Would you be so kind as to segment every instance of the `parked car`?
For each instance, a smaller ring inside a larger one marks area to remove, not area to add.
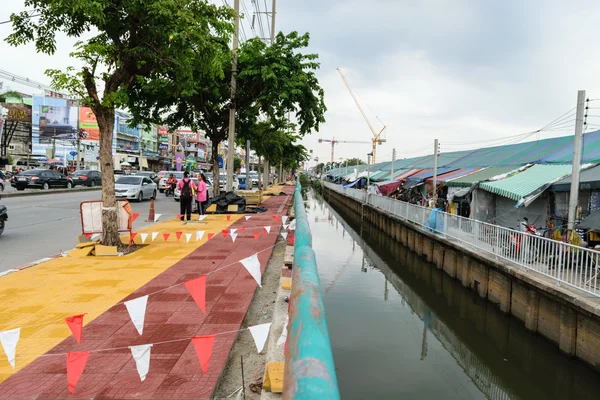
[[[62,174],[54,170],[38,169],[34,169],[30,170],[24,171],[12,177],[11,186],[20,191],[25,190],[25,188],[43,189],[46,190],[54,187],[65,188],[73,188],[73,181]]]
[[[158,190],[162,193],[164,192],[166,186],[166,182],[170,174],[173,174],[176,179],[179,180],[183,178],[183,172],[181,171],[170,171],[172,172],[168,172],[165,176],[160,179],[158,186]]]
[[[6,183],[6,181],[7,177],[3,171],[0,171],[0,192],[4,191]]]
[[[207,189],[208,197],[210,198],[212,194],[212,190],[213,186],[212,187],[212,182],[207,177],[208,182],[207,183]],[[181,193],[178,189],[175,189],[174,194],[174,200],[179,202]],[[197,186],[199,182],[199,178],[192,178],[193,183]]]
[[[155,199],[157,194],[157,188],[156,184],[146,177],[132,175],[134,176],[122,176],[115,182],[115,196],[118,198],[125,198],[129,200],[137,200],[139,203],[145,199]]]
[[[72,173],[67,177],[73,180],[73,186],[81,185],[91,187],[97,186],[101,186],[102,182],[101,172],[93,170],[79,170]]]
[[[219,177],[219,185],[220,191],[225,191],[226,187],[226,181],[227,179],[225,174],[220,174]],[[239,190],[240,183],[239,182],[237,175],[233,174],[233,191],[235,191]]]
[[[138,171],[133,175],[140,176],[144,176],[150,178],[154,183],[158,184],[160,179],[156,173],[152,171]]]

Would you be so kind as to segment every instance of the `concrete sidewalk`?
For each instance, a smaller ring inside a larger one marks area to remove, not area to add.
[[[66,373],[66,352],[92,351],[74,394],[74,398],[209,398],[213,392],[237,334],[239,329],[257,287],[256,282],[238,261],[257,252],[263,271],[279,236],[282,222],[274,220],[273,215],[284,215],[291,200],[292,187],[283,187],[286,196],[273,196],[265,200],[266,213],[253,214],[248,221],[241,215],[209,215],[202,221],[184,223],[174,220],[159,223],[138,232],[135,242],[141,242],[140,233],[149,233],[146,243],[151,242],[151,232],[160,232],[155,241],[132,254],[116,258],[87,257],[83,258],[64,257],[0,278],[0,331],[22,328],[16,356],[16,370],[12,370],[5,357],[0,357],[0,398],[69,398]],[[153,345],[149,373],[146,380],[141,382],[128,346],[160,342],[233,331],[216,337],[207,375],[203,374],[192,344],[189,340]],[[122,302],[149,294],[143,336],[138,334]],[[182,283],[207,274],[206,299],[206,315],[199,309]],[[64,318],[85,313],[82,344],[78,344],[67,327]],[[220,231],[231,228],[244,229],[234,243],[229,235],[224,238]],[[200,230],[205,231],[204,238],[196,243],[196,233]],[[263,233],[262,226],[271,226],[270,234]],[[193,234],[190,242],[186,244],[186,233]],[[163,233],[170,233],[168,241],[164,243]],[[94,352],[94,350],[120,348],[112,351]],[[260,231],[261,236],[257,241],[252,235]],[[178,242],[176,232],[183,232]]]

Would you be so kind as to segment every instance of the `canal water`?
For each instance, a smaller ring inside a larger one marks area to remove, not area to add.
[[[317,193],[308,191],[305,204],[311,228],[339,385],[342,399],[595,399],[600,398],[600,373],[584,364],[561,354],[557,347],[541,337],[527,331],[519,320],[503,314],[493,305],[374,228],[356,221],[332,208]]]

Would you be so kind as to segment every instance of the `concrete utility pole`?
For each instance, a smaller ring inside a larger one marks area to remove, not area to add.
[[[394,147],[392,153],[392,158],[391,175],[391,180],[395,179],[394,178],[394,165],[396,157],[396,151]]]
[[[268,187],[270,182],[270,170],[269,161],[265,156],[264,165],[264,183],[263,187],[265,191]],[[273,0],[272,9],[271,35],[270,40],[271,38],[271,46],[274,42],[275,32],[275,14],[276,0]]]
[[[252,182],[250,176],[250,140],[247,140],[246,143],[246,190],[251,190],[252,188]]]
[[[272,0],[272,11],[271,15],[272,19],[271,28],[271,44],[275,43],[274,42],[275,32],[275,27],[276,7],[276,0]]]
[[[346,162],[345,175],[348,176],[348,159],[346,159]]]
[[[434,206],[437,199],[437,176],[438,162],[439,144],[438,139],[434,139],[434,165],[433,186],[433,193],[432,198],[434,202]]]
[[[569,203],[568,220],[569,240],[571,237],[571,232],[573,231],[576,217],[576,211],[578,204],[578,200],[580,176],[582,149],[582,138],[586,91],[584,90],[578,90],[577,102],[576,119],[574,142],[574,151],[572,167],[572,172],[570,194]]]
[[[228,142],[226,190],[231,192],[233,189],[234,160],[235,150],[235,116],[236,108],[237,70],[239,38],[239,28],[240,20],[239,16],[240,0],[234,0],[235,24],[232,51],[233,55],[232,62],[231,93],[231,99],[229,117]]]

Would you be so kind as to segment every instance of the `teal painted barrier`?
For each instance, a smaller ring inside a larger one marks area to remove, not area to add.
[[[312,237],[302,197],[300,184],[298,182],[294,197],[294,210],[296,223],[294,251],[294,262],[290,300],[288,337],[286,343],[283,399],[308,400],[318,399],[327,400],[335,400],[340,399],[334,363],[327,326],[315,254],[311,247]]]

